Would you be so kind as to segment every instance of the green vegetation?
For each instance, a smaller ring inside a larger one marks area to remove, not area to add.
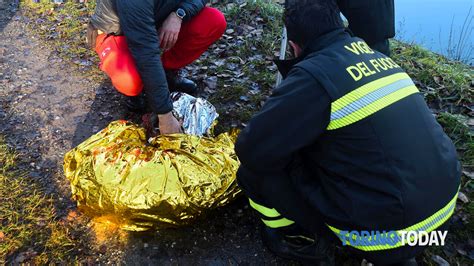
[[[209,97],[210,102],[214,104],[220,114],[220,122],[217,127],[216,132],[228,131],[232,127],[239,126],[249,121],[253,114],[259,110],[263,103],[270,94],[275,82],[277,74],[276,68],[273,64],[273,59],[280,48],[282,28],[282,8],[268,0],[256,0],[237,4],[230,1],[223,1],[217,5],[225,14],[228,22],[228,30],[222,39],[215,44],[223,51],[210,51],[206,57],[196,64],[198,68],[210,66],[206,74],[218,76],[218,85],[215,90]],[[213,68],[214,62],[221,62],[218,67]]]
[[[82,67],[87,67],[93,65],[97,65],[98,60],[95,55],[95,52],[86,46],[86,38],[85,32],[89,18],[93,14],[95,7],[95,1],[88,1],[84,3],[80,3],[77,1],[67,1],[63,4],[58,5],[49,1],[43,1],[40,3],[36,3],[31,0],[22,0],[20,1],[23,12],[32,19],[30,29],[34,32],[41,38],[49,41],[54,49],[64,58],[66,62]],[[89,68],[86,70],[95,74],[93,78],[104,78],[98,68]]]
[[[279,37],[282,31],[282,8],[267,0],[256,0],[252,1],[248,1],[242,5],[232,4],[225,9],[224,11],[229,21],[236,25],[250,25],[252,28],[254,25],[263,24],[265,30],[258,33],[258,38],[244,38],[244,45],[238,46],[238,54],[245,56],[245,57],[255,55],[255,53],[262,53],[266,56],[274,57],[274,51],[279,50],[280,41]],[[259,29],[257,25],[257,30],[263,30],[263,28]]]
[[[1,201],[0,208],[0,264],[11,263],[21,263],[25,261],[32,261],[38,264],[54,263],[74,259],[73,254],[85,239],[73,239],[74,231],[68,219],[58,219],[53,198],[44,195],[40,187],[29,178],[27,173],[16,168],[16,154],[5,143],[3,138],[0,138],[0,197]]]
[[[416,45],[408,45],[396,41],[392,42],[393,48],[393,57],[412,77],[418,81],[421,88],[424,92],[427,100],[439,110],[443,110],[453,112],[468,113],[467,107],[474,102],[474,90],[473,86],[474,69],[467,65],[457,62],[449,60],[445,57],[436,54]]]
[[[438,119],[439,123],[443,126],[446,132],[454,142],[460,154],[460,157],[464,163],[464,167],[474,167],[474,135],[472,131],[467,124],[467,117],[460,115],[454,115],[448,112],[439,114]]]

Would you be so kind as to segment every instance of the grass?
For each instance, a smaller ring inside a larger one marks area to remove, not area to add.
[[[393,58],[398,63],[407,71],[409,75],[417,81],[420,88],[430,106],[437,114],[438,122],[443,126],[445,131],[455,143],[465,167],[474,168],[474,134],[472,129],[467,123],[472,116],[472,105],[474,102],[474,68],[465,64],[447,59],[446,57],[433,53],[417,45],[408,45],[397,41],[393,41]]]
[[[452,114],[445,112],[438,115],[438,121],[443,127],[445,131],[448,135],[453,141],[457,148],[461,158],[464,163],[464,167],[469,168],[474,168],[474,133],[466,123],[467,119],[465,116]]]
[[[21,7],[28,17],[33,19],[30,23],[30,29],[36,33],[40,38],[48,40],[56,51],[64,58],[66,63],[80,67],[80,70],[84,70],[95,75],[90,75],[98,79],[104,79],[97,67],[90,68],[91,65],[97,65],[98,61],[94,52],[86,46],[85,32],[87,27],[88,19],[93,13],[96,5],[96,1],[88,1],[84,3],[80,3],[77,1],[67,1],[63,4],[58,5],[49,1],[43,1],[40,3],[36,3],[31,0],[20,0]]]
[[[453,15],[453,20],[450,31],[448,44],[447,51],[449,58],[453,58],[454,60],[466,63],[473,59],[474,51],[474,45],[472,42],[474,26],[473,28],[474,15],[472,13],[472,5],[468,12],[461,28],[461,30],[458,35],[454,26],[454,21],[455,17]]]
[[[277,73],[272,61],[280,47],[282,26],[282,8],[269,0],[246,1],[242,4],[228,3],[232,1],[223,1],[220,5],[228,21],[228,28],[231,32],[216,44],[228,46],[225,57],[229,58],[228,63],[240,64],[240,70],[244,77],[234,80],[225,80],[220,82],[230,85],[230,89],[218,85],[217,92],[208,99],[216,106],[221,115],[221,124],[217,127],[217,132],[226,131],[235,125],[239,126],[249,121],[253,114],[259,110],[264,100],[269,96],[274,85]],[[212,62],[221,56],[211,53],[207,59]],[[216,75],[221,74],[217,68]],[[228,71],[224,66],[223,72]]]
[[[282,8],[271,1],[267,0],[255,0],[251,1],[248,1],[241,5],[232,5],[224,10],[226,17],[236,25],[255,25],[255,21],[265,25],[264,30],[259,38],[247,38],[244,40],[245,44],[238,47],[238,53],[245,56],[255,54],[255,51],[263,52],[264,55],[269,56],[273,56],[273,52],[279,49],[280,41],[279,37],[282,29]]]
[[[2,202],[0,206],[0,264],[13,263],[21,263],[27,261],[37,264],[57,263],[74,260],[74,255],[84,240],[73,240],[74,231],[68,221],[57,217],[53,199],[45,195],[39,186],[32,181],[25,172],[17,169],[15,164],[16,158],[15,152],[5,144],[4,139],[0,137],[0,198]]]
[[[436,107],[436,109],[452,112],[468,113],[467,107],[474,102],[474,90],[473,86],[474,68],[462,63],[450,60],[443,56],[431,52],[417,45],[409,45],[395,41],[392,42],[393,50],[393,57],[411,76],[418,81],[421,88],[425,94],[427,101]]]

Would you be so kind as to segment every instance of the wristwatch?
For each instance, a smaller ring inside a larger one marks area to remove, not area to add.
[[[175,13],[176,13],[176,14],[180,19],[184,19],[186,15],[187,15],[185,10],[182,8],[178,8]]]

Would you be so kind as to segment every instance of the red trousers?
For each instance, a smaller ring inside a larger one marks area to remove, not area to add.
[[[176,44],[169,50],[162,54],[162,63],[165,70],[177,70],[191,63],[200,57],[208,48],[212,44],[220,38],[226,29],[226,21],[224,16],[219,10],[209,7],[205,7],[201,12],[189,21],[183,23]],[[98,36],[96,43],[96,51],[100,58],[101,63],[100,67],[111,79],[112,83],[117,90],[123,94],[129,96],[136,96],[140,94],[143,88],[143,84],[137,69],[135,62],[129,49],[124,36],[118,36],[102,34]]]

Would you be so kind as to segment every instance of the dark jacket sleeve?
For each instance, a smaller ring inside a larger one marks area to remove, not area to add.
[[[262,110],[250,121],[248,126],[241,133],[236,143],[236,152],[241,162],[241,166],[238,172],[238,183],[250,198],[257,198],[260,202],[278,210],[291,217],[291,211],[288,206],[298,206],[302,208],[301,204],[304,200],[295,189],[291,189],[291,182],[288,168],[297,154],[304,148],[314,143],[327,127],[330,115],[330,97],[317,80],[307,71],[296,66],[290,72],[288,76],[276,90],[265,104]]]
[[[180,5],[180,7],[184,9],[187,15],[184,20],[187,21],[198,14],[206,5],[208,1],[206,0],[184,0]]]
[[[156,27],[154,13],[154,0],[117,0],[117,9],[119,16],[122,30],[127,39],[128,46],[136,62],[137,68],[144,84],[144,90],[146,94],[149,105],[155,113],[162,114],[170,112],[173,107],[167,82],[160,55],[160,42],[158,33]]]

